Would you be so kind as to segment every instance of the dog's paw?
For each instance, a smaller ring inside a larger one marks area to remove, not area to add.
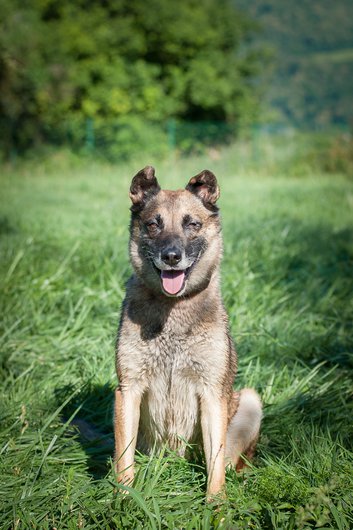
[[[226,501],[227,497],[226,492],[224,486],[220,491],[212,493],[207,492],[206,497],[206,501],[208,504],[212,504],[216,508],[223,504]]]

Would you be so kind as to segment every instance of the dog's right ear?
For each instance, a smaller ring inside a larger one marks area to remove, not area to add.
[[[146,203],[150,198],[158,193],[161,189],[155,176],[155,169],[151,166],[147,166],[141,170],[134,176],[130,187],[130,191],[129,195],[132,202],[131,210],[134,212],[138,212],[144,207]]]

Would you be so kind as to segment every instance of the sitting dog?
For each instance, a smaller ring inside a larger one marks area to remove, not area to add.
[[[191,179],[184,190],[173,191],[161,190],[152,167],[148,166],[138,172],[132,181],[130,191],[131,202],[130,255],[134,273],[128,282],[118,335],[116,364],[119,386],[116,390],[114,422],[115,440],[115,465],[119,480],[125,484],[133,481],[135,448],[145,451],[166,444],[183,456],[187,444],[203,444],[207,468],[207,495],[211,497],[221,492],[225,482],[225,468],[228,464],[240,468],[243,464],[241,453],[250,459],[254,451],[259,432],[262,414],[261,400],[253,389],[232,390],[237,364],[236,354],[229,331],[228,319],[220,295],[220,262],[222,254],[221,226],[216,202],[219,196],[219,189],[216,178],[212,172],[205,170]]]

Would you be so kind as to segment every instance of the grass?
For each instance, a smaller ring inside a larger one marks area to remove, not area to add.
[[[127,497],[115,484],[111,467],[112,447],[112,401],[116,378],[114,371],[114,341],[125,282],[131,272],[127,254],[129,203],[127,194],[130,178],[145,162],[121,168],[92,163],[89,167],[68,167],[58,154],[53,163],[32,163],[2,169],[1,244],[1,332],[0,524],[1,528],[86,529],[151,529],[328,528],[348,529],[353,526],[352,392],[353,336],[352,332],[353,182],[337,175],[286,176],[286,172],[272,177],[270,171],[239,171],[235,152],[231,148],[215,161],[199,158],[156,164],[161,183],[166,187],[180,186],[205,166],[218,174],[222,191],[220,203],[224,228],[223,293],[239,355],[239,372],[235,387],[256,386],[264,401],[265,416],[256,459],[245,474],[227,473],[227,500],[217,508],[205,503],[205,464],[191,464],[166,450],[149,458],[139,454],[137,478]]]

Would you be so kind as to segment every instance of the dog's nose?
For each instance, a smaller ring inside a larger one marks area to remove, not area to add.
[[[170,247],[162,251],[161,256],[162,261],[168,265],[171,265],[169,266],[175,265],[181,261],[182,255],[181,250],[176,247]]]

